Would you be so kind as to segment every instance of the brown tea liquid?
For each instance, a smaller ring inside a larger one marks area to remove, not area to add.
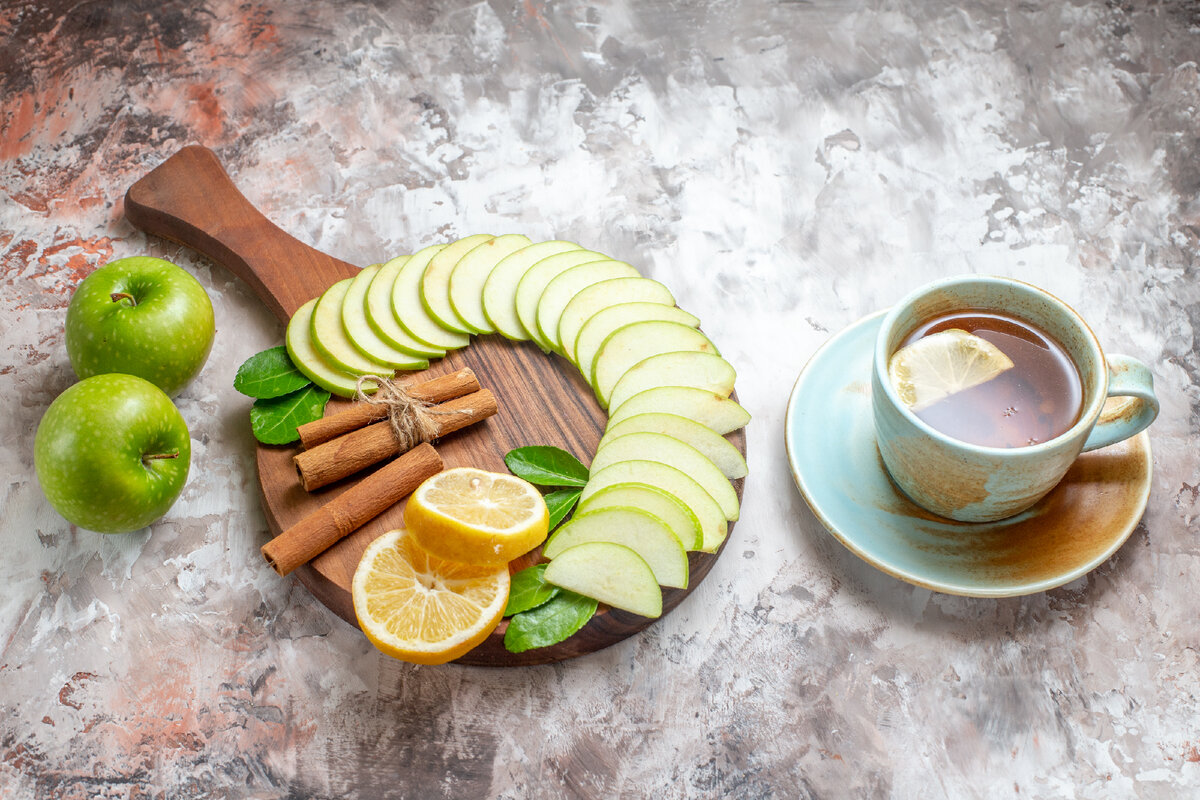
[[[1014,366],[987,382],[949,396],[915,413],[922,420],[940,432],[965,442],[988,447],[1009,448],[1028,446],[1048,441],[1066,432],[1078,421],[1082,408],[1082,384],[1078,370],[1064,348],[1050,336],[1027,322],[1001,312],[967,309],[933,318],[918,327],[901,343],[903,347],[927,335],[954,328],[969,332],[994,344],[1013,362]]]

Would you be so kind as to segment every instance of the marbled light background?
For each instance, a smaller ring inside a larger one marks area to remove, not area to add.
[[[668,2],[310,3],[9,0],[0,6],[0,392],[9,410],[0,416],[0,795],[6,798],[646,798],[1179,798],[1200,796],[1200,544],[1200,396],[1198,232],[1200,4],[1181,2]],[[183,144],[215,147],[244,192],[281,226],[317,247],[363,265],[447,237],[486,230],[568,238],[630,261],[672,287],[740,371],[738,392],[753,413],[745,510],[723,559],[685,605],[640,636],[582,660],[536,669],[417,668],[391,661],[255,555],[266,529],[257,502],[246,401],[230,387],[238,363],[281,338],[280,328],[244,285],[193,252],[139,234],[121,216],[127,185]],[[942,596],[895,581],[855,559],[821,529],[794,489],[781,444],[784,404],[797,371],[826,337],[926,280],[963,270],[1004,273],[1040,283],[1076,305],[1111,346],[1152,363],[1164,411],[1153,429],[1155,485],[1144,521],[1112,561],[1065,588],[1021,599],[986,601]],[[202,377],[179,398],[194,438],[193,474],[179,504],[151,530],[112,538],[70,528],[45,503],[32,472],[32,434],[47,404],[74,380],[63,347],[64,312],[74,286],[105,260],[142,252],[174,259],[202,280],[217,306],[218,341]]]

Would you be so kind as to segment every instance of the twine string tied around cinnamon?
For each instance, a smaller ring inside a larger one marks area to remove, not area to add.
[[[435,404],[412,396],[404,385],[377,375],[367,374],[357,379],[355,399],[369,404],[386,406],[389,425],[401,452],[406,452],[420,443],[435,440],[442,428],[434,417],[460,414],[471,415],[471,409],[444,410],[438,409]],[[372,381],[377,387],[375,394],[367,394],[363,385]]]

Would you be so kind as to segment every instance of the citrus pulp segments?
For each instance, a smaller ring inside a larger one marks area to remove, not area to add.
[[[630,507],[609,507],[585,513],[577,513],[551,536],[543,548],[543,556],[552,560],[567,549],[586,542],[609,542],[625,545],[638,554],[651,569],[658,585],[685,589],[688,584],[688,560],[683,544],[663,520],[642,509]]]
[[[700,331],[685,324],[677,322],[655,320],[630,323],[608,335],[593,360],[591,383],[602,406],[607,407],[611,390],[626,371],[644,359],[661,353],[679,351],[695,351],[718,353],[715,345]]]
[[[446,245],[432,245],[417,252],[398,269],[392,288],[392,306],[394,317],[405,331],[420,342],[447,350],[459,349],[468,345],[470,340],[469,335],[445,329],[429,314],[423,303],[420,292],[421,280],[426,268],[434,256],[443,249]]]
[[[302,305],[291,317],[285,335],[285,344],[290,358],[295,366],[316,385],[334,394],[347,398],[355,396],[358,377],[340,369],[322,356],[313,345],[311,334],[312,315],[318,299],[313,298]]]
[[[470,334],[474,332],[452,307],[449,294],[450,275],[460,259],[476,247],[495,238],[490,234],[475,234],[458,239],[448,244],[432,257],[422,274],[419,290],[422,303],[426,311],[439,325],[447,330],[464,334]]]
[[[732,393],[736,378],[736,372],[730,363],[717,354],[693,351],[679,351],[659,354],[640,361],[624,373],[614,387],[609,397],[609,409],[617,409],[629,398],[645,390],[662,386],[685,386],[699,388],[727,397]]]
[[[365,303],[368,321],[374,331],[383,339],[401,351],[408,352],[417,357],[429,359],[442,357],[447,353],[445,349],[432,346],[419,341],[406,332],[396,319],[392,305],[392,292],[396,277],[403,264],[409,260],[410,256],[404,255],[391,259],[383,264],[372,280],[367,292]]]
[[[547,582],[592,598],[616,608],[647,617],[659,617],[662,612],[661,590],[649,565],[633,550],[623,545],[606,542],[586,542],[567,549],[547,565],[544,577]]]
[[[614,506],[639,508],[656,516],[668,526],[687,550],[700,550],[703,543],[703,533],[700,522],[693,511],[676,498],[661,489],[644,484],[630,483],[620,483],[607,486],[593,493],[576,507],[575,515]]]
[[[678,414],[698,422],[723,435],[745,426],[750,420],[750,414],[735,401],[720,394],[694,387],[678,386],[662,386],[645,390],[631,397],[614,410],[610,411],[607,427],[612,427],[624,419],[639,414],[651,412],[662,412]]]
[[[373,279],[383,265],[377,264],[365,268],[353,278],[344,297],[341,310],[342,322],[349,340],[364,355],[397,370],[420,370],[429,367],[428,360],[396,348],[380,336],[368,322],[366,308],[366,295]]]
[[[580,245],[562,240],[553,240],[533,244],[506,257],[499,262],[484,282],[481,300],[485,317],[494,330],[509,339],[521,341],[529,340],[530,334],[523,326],[517,314],[516,299],[517,287],[527,271],[543,259],[559,253],[583,249]]]
[[[580,497],[580,504],[584,505],[589,498],[610,486],[629,483],[644,484],[661,490],[675,497],[692,511],[700,522],[702,533],[702,550],[709,553],[716,552],[728,533],[728,522],[716,500],[698,483],[690,476],[673,467],[658,461],[619,461],[601,469],[592,471]]]
[[[692,328],[699,328],[699,319],[680,308],[649,302],[632,302],[610,306],[599,311],[585,322],[576,338],[574,362],[585,379],[595,388],[593,378],[595,362],[600,350],[610,335],[624,326],[639,322],[653,321],[674,322]]]
[[[342,305],[353,279],[348,278],[335,282],[318,298],[312,316],[311,329],[313,344],[326,359],[345,371],[359,375],[370,374],[388,377],[395,371],[387,365],[361,353],[350,340],[342,320]]]
[[[458,658],[485,640],[502,618],[511,582],[507,567],[472,567],[445,561],[430,555],[417,546],[408,531],[394,530],[379,537],[367,547],[354,574],[351,591],[356,616],[363,632],[378,649],[393,657],[419,664],[440,664]]]
[[[542,259],[527,270],[518,283],[515,296],[516,312],[521,325],[528,333],[530,338],[542,349],[547,352],[551,351],[550,344],[540,336],[537,326],[537,306],[546,285],[559,273],[578,265],[597,261],[612,260],[602,254],[586,250],[564,252]]]
[[[474,334],[496,333],[495,327],[488,321],[483,309],[483,286],[492,271],[501,260],[515,252],[531,245],[529,237],[518,234],[504,234],[482,243],[463,256],[454,267],[449,276],[449,301],[451,307]]]
[[[558,335],[559,323],[566,306],[582,289],[604,280],[623,277],[640,277],[638,271],[627,262],[609,260],[582,264],[559,273],[548,282],[538,301],[536,309],[536,323],[540,339],[548,343],[553,351],[560,354],[566,354]]]
[[[607,428],[599,446],[603,447],[606,441],[629,433],[644,432],[662,434],[678,440],[694,448],[715,464],[724,476],[730,480],[745,477],[748,471],[745,459],[733,444],[704,425],[680,415],[661,412],[651,412],[626,418]]]

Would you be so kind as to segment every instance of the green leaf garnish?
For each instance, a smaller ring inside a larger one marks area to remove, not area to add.
[[[509,451],[504,458],[506,464],[513,474],[533,484],[544,486],[562,486],[583,487],[587,482],[589,471],[579,460],[565,450],[551,446],[526,446]]]
[[[513,616],[509,622],[504,639],[504,645],[509,652],[518,653],[531,649],[549,646],[564,640],[583,627],[596,612],[598,605],[597,601],[567,590],[560,590],[559,594],[541,605]]]
[[[252,430],[259,441],[266,444],[286,444],[300,439],[296,427],[323,417],[326,402],[330,399],[330,393],[313,385],[280,397],[256,400],[250,411]]]
[[[549,513],[549,530],[553,531],[572,509],[579,499],[582,493],[582,489],[576,488],[554,490],[544,497]]]
[[[504,616],[511,616],[541,606],[560,593],[561,588],[545,583],[544,578],[546,564],[539,564],[523,570],[512,576],[508,600]]]
[[[309,379],[295,367],[284,346],[278,346],[263,351],[252,356],[239,367],[234,380],[234,388],[245,395],[255,398],[264,399],[280,397],[297,391],[310,383]]]

